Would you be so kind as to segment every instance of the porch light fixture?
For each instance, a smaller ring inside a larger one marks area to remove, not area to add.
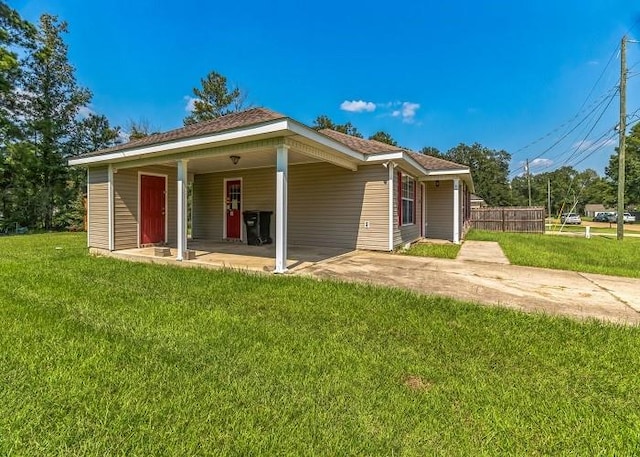
[[[230,159],[234,165],[237,165],[240,159],[240,156],[234,155],[229,156]]]
[[[437,180],[435,182],[435,187],[439,187],[440,186],[440,182],[441,181]]]

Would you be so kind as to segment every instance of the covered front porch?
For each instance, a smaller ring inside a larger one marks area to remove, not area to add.
[[[165,256],[156,255],[156,248],[151,246],[138,248],[124,249],[116,251],[95,251],[99,254],[131,261],[178,265],[188,267],[215,268],[229,268],[239,270],[259,272],[273,272],[275,268],[275,257],[276,249],[275,245],[251,246],[243,243],[189,240],[189,250],[193,252],[194,257],[186,263],[177,260],[178,251],[176,245],[169,246],[169,253]],[[288,271],[296,271],[351,253],[351,249],[311,246],[289,246],[286,264]]]

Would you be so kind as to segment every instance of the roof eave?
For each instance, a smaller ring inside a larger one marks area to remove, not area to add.
[[[274,120],[246,127],[227,130],[199,136],[168,141],[142,146],[123,149],[103,154],[73,158],[69,160],[69,165],[73,166],[82,165],[89,165],[101,163],[113,163],[121,161],[147,157],[153,154],[159,155],[186,151],[200,148],[220,142],[237,140],[254,136],[287,131],[288,118],[280,118]]]

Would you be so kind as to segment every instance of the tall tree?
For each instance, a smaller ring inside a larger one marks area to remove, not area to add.
[[[21,18],[19,14],[5,3],[0,0],[0,142],[5,145],[8,140],[19,136],[19,130],[15,124],[17,91],[22,73],[18,53],[19,49],[27,50],[33,47],[36,27]]]
[[[77,155],[102,149],[114,146],[119,142],[120,134],[120,127],[111,127],[109,121],[106,116],[92,113],[85,118],[77,122],[74,138],[74,146],[71,153],[73,155]]]
[[[76,130],[77,116],[81,107],[88,105],[92,94],[86,89],[78,86],[74,73],[74,67],[69,63],[67,46],[62,36],[68,32],[67,23],[54,16],[45,14],[40,18],[35,51],[29,55],[25,63],[25,81],[23,91],[24,107],[23,111],[24,127],[28,140],[34,152],[37,165],[34,198],[41,215],[33,224],[47,229],[65,226],[69,204],[77,190],[68,188],[67,181],[69,173],[66,163],[66,158],[73,154],[73,134]]]
[[[319,115],[314,121],[312,128],[316,130],[329,129],[333,130],[349,135],[360,138],[363,138],[363,136],[354,125],[349,122],[342,124],[337,124],[332,121],[327,115]]]
[[[397,142],[393,139],[389,133],[382,131],[377,131],[377,132],[370,136],[369,135],[369,140],[373,140],[388,144],[392,146],[397,146]]]
[[[625,161],[625,207],[629,206],[640,207],[640,123],[636,123],[631,129],[626,138]],[[608,166],[605,169],[605,173],[609,180],[611,188],[610,193],[610,199],[608,203],[613,204],[617,203],[617,192],[619,169],[619,160],[618,151],[616,147],[616,153],[610,157]]]
[[[9,221],[21,223],[23,221],[13,221],[18,216],[23,217],[27,210],[19,201],[19,195],[23,182],[29,182],[28,171],[21,166],[25,155],[30,155],[25,148],[15,145],[23,136],[19,123],[21,119],[18,102],[20,98],[19,88],[23,74],[19,58],[19,52],[28,52],[33,48],[35,32],[35,27],[21,18],[19,14],[4,2],[0,0],[0,230],[5,229],[4,225]]]
[[[201,79],[201,88],[193,88],[194,99],[192,112],[184,118],[183,123],[187,125],[216,118],[233,112],[237,112],[246,108],[246,95],[236,86],[229,88],[227,78],[219,73],[211,71],[205,78]]]
[[[503,150],[493,150],[476,143],[470,146],[462,143],[457,146],[449,150],[444,156],[445,159],[458,163],[469,166],[472,176],[477,194],[481,196],[490,206],[500,206],[510,204],[510,195],[508,177],[509,164],[511,157],[509,153]]]

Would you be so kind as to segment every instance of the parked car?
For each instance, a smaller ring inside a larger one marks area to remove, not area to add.
[[[606,212],[600,212],[594,216],[593,221],[596,222],[609,222],[610,220],[610,213]]]
[[[623,223],[635,223],[636,221],[636,217],[628,212],[624,212],[623,215]],[[611,213],[610,222],[617,222],[617,213]]]
[[[579,215],[575,213],[566,213],[561,215],[561,223],[566,224],[573,224],[580,225],[582,222],[580,215]]]

